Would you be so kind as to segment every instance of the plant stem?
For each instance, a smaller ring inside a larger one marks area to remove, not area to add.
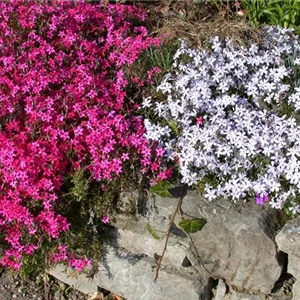
[[[167,249],[167,246],[168,242],[171,232],[175,217],[179,210],[184,196],[185,188],[184,186],[183,186],[174,211],[172,215],[168,229],[165,243],[164,248],[162,254],[159,258],[157,262],[156,274],[155,277],[154,281],[155,283],[158,277],[159,271],[161,267],[161,263],[165,253]]]

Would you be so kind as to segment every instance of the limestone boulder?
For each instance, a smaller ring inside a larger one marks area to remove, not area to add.
[[[275,236],[280,227],[281,219],[279,211],[258,206],[251,202],[234,204],[226,200],[211,202],[207,202],[195,192],[188,192],[182,201],[181,210],[181,215],[177,216],[176,223],[178,224],[181,218],[205,218],[207,222],[201,231],[191,234],[188,239],[189,247],[186,252],[188,258],[193,266],[199,269],[206,270],[209,275],[216,279],[224,279],[227,285],[236,287],[239,289],[247,290],[251,292],[269,294],[282,273],[282,264],[278,259],[277,250],[275,242]],[[160,212],[160,218],[165,217],[170,213],[170,201],[165,202],[165,198],[157,197],[155,203],[156,212]]]
[[[99,271],[92,279],[83,274],[73,277],[68,275],[68,270],[61,266],[57,266],[49,271],[49,273],[64,282],[85,293],[92,294],[100,287],[113,292],[127,299],[134,300],[160,300],[183,299],[195,300],[204,299],[211,299],[208,295],[207,282],[198,277],[192,276],[185,272],[168,268],[164,268],[160,271],[158,280],[154,282],[156,262],[155,261],[143,255],[132,254],[124,249],[110,247],[107,252],[105,262],[101,263]]]
[[[293,286],[293,299],[297,300],[300,299],[300,240],[300,215],[294,219],[287,222],[282,229],[276,236],[276,240],[279,250],[288,254],[288,263],[287,272],[294,276],[296,280]]]
[[[213,300],[266,300],[266,296],[264,295],[258,295],[250,294],[243,292],[239,292],[233,289],[228,287],[223,280],[219,280],[217,287],[215,296],[214,296]]]
[[[164,248],[167,231],[169,227],[171,216],[177,199],[169,198],[163,198],[164,206],[157,207],[154,203],[153,199],[149,201],[146,216],[140,215],[133,217],[121,214],[116,217],[116,221],[113,225],[117,228],[116,245],[118,247],[125,247],[129,252],[144,254],[152,258],[156,255],[160,255]],[[187,235],[174,224],[172,228],[172,233],[169,238],[167,249],[163,260],[163,264],[173,266],[179,268],[183,266],[189,244],[189,240]],[[157,238],[154,238],[149,231],[149,225],[152,230],[154,230]]]

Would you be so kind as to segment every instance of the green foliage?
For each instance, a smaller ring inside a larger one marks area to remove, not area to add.
[[[42,274],[49,265],[47,262],[46,258],[49,253],[49,249],[52,249],[45,246],[42,246],[44,247],[33,254],[35,255],[25,256],[24,257],[22,261],[22,267],[15,273],[23,280],[28,280],[32,279],[41,274]]]
[[[224,17],[224,15],[232,17],[234,12],[236,12],[238,4],[239,3],[235,0],[208,0],[207,2],[214,8],[215,8],[220,12],[221,12]],[[201,2],[205,2],[202,0],[194,0],[193,2],[196,4],[200,4]]]
[[[203,228],[206,223],[206,220],[202,218],[195,218],[190,220],[188,219],[184,219],[180,221],[179,226],[187,233],[194,233],[199,231]]]
[[[257,28],[261,24],[278,25],[287,28],[294,28],[299,35],[300,31],[300,0],[242,0],[242,5],[246,10],[246,14],[247,18],[251,25]]]
[[[212,174],[208,174],[202,178],[198,183],[197,185],[197,189],[201,194],[205,192],[204,191],[206,184],[208,184],[213,187],[216,188],[219,184],[219,182],[216,176]]]
[[[300,57],[300,52],[296,50],[294,50],[290,57],[286,60],[286,65],[287,67],[292,69],[292,71],[290,74],[289,79],[289,83],[294,87],[299,87],[300,83],[300,65],[295,64],[294,61],[298,58]]]
[[[152,192],[162,197],[168,197],[172,198],[172,196],[170,192],[169,193],[170,184],[166,181],[161,181],[156,184],[156,185],[151,187],[150,190]]]
[[[160,238],[149,223],[148,223],[146,227],[147,227],[147,229],[154,239],[155,239],[159,240]]]
[[[211,0],[207,2],[211,4],[212,4],[214,8],[216,8],[218,12],[222,11],[222,8],[226,7],[226,4],[228,7],[229,1],[227,0],[227,1]]]
[[[143,53],[137,61],[127,68],[126,72],[128,77],[148,78],[148,71],[154,68],[160,68],[162,72],[153,74],[152,80],[153,80],[155,86],[157,86],[161,81],[164,75],[171,70],[173,62],[173,58],[176,52],[180,45],[179,40],[171,40],[173,41],[166,42],[159,46],[151,47]],[[132,90],[138,88],[135,86],[131,86],[131,90],[128,90],[128,94],[133,96],[134,98],[138,98],[137,94],[141,93],[141,91]],[[151,94],[149,90],[153,92],[156,90],[151,86],[147,87],[143,86],[143,90],[142,94]]]
[[[54,242],[45,241],[38,251],[29,257],[25,257],[24,262],[19,274],[24,279],[33,278],[49,267],[48,257],[57,248],[58,244],[68,245],[68,251],[72,252],[77,257],[87,257],[93,261],[97,262],[105,259],[107,246],[114,242],[115,237],[109,225],[103,224],[101,219],[103,215],[108,215],[112,219],[115,213],[122,207],[122,203],[120,199],[120,193],[126,189],[139,193],[145,188],[144,181],[138,180],[137,176],[134,169],[123,173],[126,174],[111,182],[97,182],[92,179],[91,175],[87,169],[80,169],[67,176],[61,190],[59,197],[59,201],[55,201],[55,210],[62,215],[66,217],[71,226],[69,231],[61,234],[59,239]]]
[[[88,191],[89,185],[88,179],[86,178],[85,173],[86,173],[84,169],[78,169],[74,174],[71,179],[72,183],[73,186],[71,187],[70,191],[74,198],[78,201],[80,201],[87,198]]]
[[[146,52],[144,58],[143,56],[144,62],[149,68],[157,67],[161,68],[164,72],[168,72],[171,68],[173,63],[173,59],[174,55],[179,47],[179,42],[175,40],[167,43],[165,43],[159,47],[150,47]]]
[[[168,124],[174,134],[177,136],[179,135],[178,126],[177,122],[175,121],[169,121]]]

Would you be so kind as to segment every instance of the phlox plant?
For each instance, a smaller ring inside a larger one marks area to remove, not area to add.
[[[67,1],[44,2],[26,1],[2,1],[0,5],[0,184],[0,226],[1,236],[6,244],[0,261],[2,266],[18,269],[22,266],[22,258],[34,254],[45,242],[56,241],[56,249],[49,258],[51,262],[68,261],[76,270],[81,270],[90,263],[87,259],[77,260],[75,253],[69,253],[67,245],[58,243],[61,234],[69,230],[70,226],[67,219],[55,210],[55,204],[60,201],[60,189],[64,182],[64,176],[81,169],[87,170],[93,180],[103,183],[103,191],[106,184],[118,178],[124,171],[124,166],[134,162],[139,171],[152,177],[165,178],[169,171],[161,168],[163,151],[157,144],[150,143],[144,136],[145,131],[142,118],[136,113],[139,104],[127,98],[126,89],[131,79],[125,77],[125,68],[135,62],[144,50],[159,44],[159,40],[147,36],[147,30],[141,25],[146,15],[140,9],[127,5],[106,5]],[[103,216],[103,222],[109,222],[108,216]]]
[[[166,149],[166,158],[177,164],[182,183],[192,186],[197,186],[207,200],[212,200],[224,197],[237,201],[252,198],[260,205],[268,203],[275,208],[287,208],[296,213],[300,213],[300,127],[299,123],[300,97],[299,73],[300,65],[300,38],[291,30],[278,27],[267,27],[262,30],[260,43],[250,42],[243,46],[234,46],[230,40],[221,40],[217,37],[211,38],[207,49],[190,49],[184,42],[174,57],[173,71],[167,74],[156,90],[164,95],[164,101],[155,101],[151,98],[144,98],[143,106],[149,116],[144,122],[147,129],[146,137],[158,143]]]

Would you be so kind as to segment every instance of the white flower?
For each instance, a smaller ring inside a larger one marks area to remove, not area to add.
[[[300,57],[299,57],[295,59],[294,62],[295,65],[300,65]]]
[[[204,195],[207,200],[211,201],[217,198],[217,195],[215,190],[208,186],[207,185],[205,189],[205,193]]]
[[[294,214],[299,213],[300,211],[300,206],[299,205],[295,205],[295,206],[289,208],[290,211]]]
[[[281,209],[282,207],[281,203],[275,200],[276,199],[272,199],[269,201],[269,205],[273,208],[277,209]]]
[[[142,107],[145,108],[150,108],[151,106],[151,97],[147,97],[146,99],[145,97],[142,103]]]
[[[204,196],[211,201],[223,195],[236,200],[258,193],[270,193],[270,205],[275,208],[282,208],[285,203],[291,203],[295,211],[300,211],[296,203],[289,201],[300,197],[300,126],[293,116],[294,112],[300,110],[300,88],[293,70],[299,66],[300,37],[291,31],[277,27],[264,28],[262,43],[258,44],[252,43],[247,47],[236,47],[228,40],[222,41],[217,37],[211,38],[210,50],[189,49],[183,42],[174,57],[174,70],[167,75],[157,89],[165,95],[165,102],[153,102],[146,98],[142,106],[156,116],[162,123],[145,119],[146,137],[159,142],[167,151],[168,159],[179,158],[178,168],[184,184],[195,185],[207,175],[215,177],[214,187],[207,183],[204,190]],[[178,136],[171,135],[170,129],[166,124],[174,120],[180,129]],[[203,125],[196,125],[196,118],[203,115]],[[285,62],[293,56],[292,68]],[[282,115],[283,110],[289,111],[286,115]],[[189,59],[181,60],[182,56]]]

